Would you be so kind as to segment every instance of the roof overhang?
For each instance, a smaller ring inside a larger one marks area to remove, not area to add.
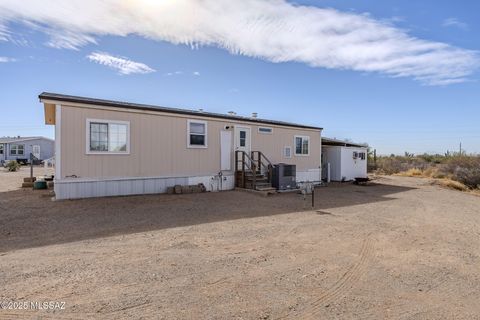
[[[322,137],[322,146],[336,146],[353,147],[364,148],[368,148],[368,144],[364,144],[356,143],[350,141],[344,140],[334,139],[332,138]]]
[[[56,105],[51,103],[44,103],[44,108],[45,124],[48,125],[55,125],[56,113]]]
[[[214,113],[184,109],[170,108],[152,105],[140,104],[90,98],[50,93],[45,92],[39,95],[39,99],[45,106],[45,120],[46,124],[55,124],[55,104],[67,104],[84,105],[104,107],[109,107],[119,109],[124,109],[148,111],[185,115],[221,119],[229,121],[238,121],[263,124],[266,125],[273,125],[320,131],[324,128],[280,121],[232,115],[227,115],[218,113]]]

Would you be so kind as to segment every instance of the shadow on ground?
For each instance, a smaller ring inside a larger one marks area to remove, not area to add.
[[[230,220],[260,217],[303,211],[305,206],[302,195],[292,193],[263,197],[250,193],[238,191],[182,195],[153,195],[88,199],[64,201],[51,201],[49,193],[44,191],[17,190],[0,193],[0,252],[92,239],[109,236],[127,234]],[[321,210],[358,205],[369,203],[394,200],[393,194],[407,191],[413,188],[383,184],[374,184],[366,187],[347,184],[318,188],[315,194],[315,210]],[[311,210],[308,201],[306,209]]]

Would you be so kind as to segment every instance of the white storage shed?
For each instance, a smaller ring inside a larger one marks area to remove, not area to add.
[[[363,178],[367,177],[367,160],[368,146],[364,144],[360,144],[334,139],[322,137],[322,179],[326,181],[350,181],[356,178]]]

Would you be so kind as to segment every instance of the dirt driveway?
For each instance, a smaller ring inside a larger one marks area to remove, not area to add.
[[[301,196],[296,194],[277,195],[265,198],[242,192],[124,197],[52,202],[44,191],[18,190],[0,193],[0,301],[65,301],[65,310],[0,310],[0,318],[12,318],[195,319],[480,319],[480,197],[432,186],[428,180],[397,177],[381,178],[373,186],[334,185],[317,190],[315,210],[305,208]]]

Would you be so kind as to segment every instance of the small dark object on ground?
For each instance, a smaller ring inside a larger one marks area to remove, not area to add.
[[[17,158],[16,160],[19,164],[23,165],[27,165],[29,162],[30,161],[26,158]]]
[[[366,177],[356,177],[353,183],[357,185],[361,185],[359,184],[366,185],[370,180],[370,178]]]
[[[36,177],[25,177],[24,180],[25,183],[29,183],[28,182],[32,183],[36,181]]]
[[[316,210],[316,213],[319,215],[334,215],[330,212],[320,210]]]
[[[34,189],[47,189],[47,185],[46,181],[35,181],[34,184]]]

